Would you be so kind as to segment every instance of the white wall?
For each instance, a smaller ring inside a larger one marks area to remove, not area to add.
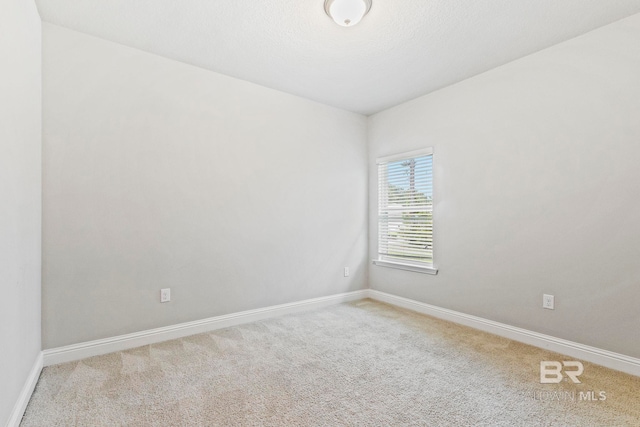
[[[0,309],[0,425],[5,425],[40,351],[40,293],[41,247],[40,243],[41,215],[41,30],[40,19],[33,1],[8,0],[0,3],[0,288],[1,292]]]
[[[435,190],[435,262],[440,271],[437,277],[370,265],[370,286],[375,289],[640,358],[640,311],[637,306],[640,299],[640,14],[370,117],[370,258],[377,254],[375,158],[428,146],[434,146]],[[555,294],[556,311],[541,309],[542,293]]]
[[[245,310],[365,288],[367,268],[367,185],[366,118],[52,25],[44,24],[43,65],[44,173],[43,200],[43,347],[49,348]],[[159,290],[166,286],[172,289],[172,302],[159,304]],[[343,277],[343,266],[351,266],[351,277]]]

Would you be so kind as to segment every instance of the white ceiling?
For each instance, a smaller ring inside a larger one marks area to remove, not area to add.
[[[204,68],[358,113],[370,114],[433,91],[622,18],[640,12],[640,0],[374,0],[370,13],[356,27],[346,28],[338,26],[324,13],[323,0],[37,0],[42,20]]]

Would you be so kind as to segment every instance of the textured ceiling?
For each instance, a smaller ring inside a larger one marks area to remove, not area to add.
[[[622,18],[640,12],[640,0],[374,0],[370,13],[356,27],[346,28],[338,26],[325,14],[321,0],[37,0],[41,16],[45,21],[204,68],[355,112],[370,114],[433,91]]]

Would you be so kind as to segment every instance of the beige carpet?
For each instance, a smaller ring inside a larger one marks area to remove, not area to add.
[[[539,383],[539,361],[572,359],[464,327],[366,300],[316,311],[258,322],[44,369],[21,426],[290,426],[400,426],[404,425],[461,426],[640,426],[640,379],[586,363],[581,385],[569,381],[555,385]],[[580,401],[580,391],[606,392],[605,401]]]

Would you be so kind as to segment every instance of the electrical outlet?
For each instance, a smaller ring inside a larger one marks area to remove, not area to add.
[[[349,277],[349,267],[344,267],[344,277]]]
[[[553,310],[554,308],[554,297],[553,295],[543,294],[543,308]]]
[[[169,302],[171,298],[170,289],[171,288],[165,288],[167,289],[161,289],[160,294],[160,303]]]

